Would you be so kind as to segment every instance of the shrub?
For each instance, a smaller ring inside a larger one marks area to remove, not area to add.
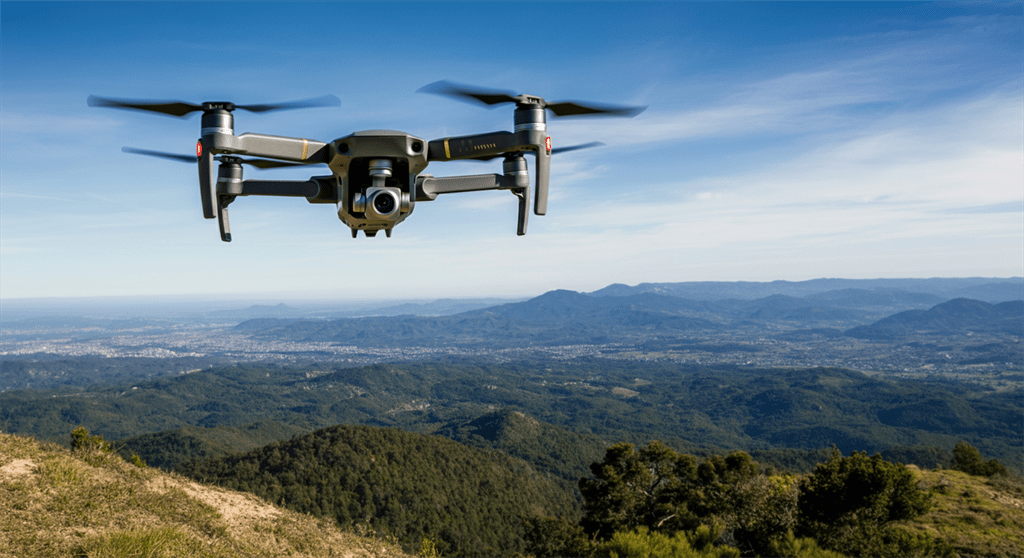
[[[911,555],[920,541],[903,540],[889,527],[892,522],[914,518],[926,512],[930,506],[930,495],[918,487],[915,477],[905,466],[887,462],[877,454],[869,458],[865,452],[855,452],[849,457],[842,457],[838,450],[834,450],[829,461],[818,465],[802,486],[799,504],[801,533],[815,538],[823,547],[854,556]]]

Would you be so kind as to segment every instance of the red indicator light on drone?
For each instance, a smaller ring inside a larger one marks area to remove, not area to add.
[[[551,138],[548,136],[545,141],[545,145],[547,153],[550,155],[552,149]]]
[[[196,149],[197,157],[201,159],[202,155],[203,150],[201,141],[197,141]]]

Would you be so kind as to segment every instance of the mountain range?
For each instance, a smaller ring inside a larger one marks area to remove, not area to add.
[[[633,288],[616,285],[588,294],[558,289],[525,301],[498,305],[445,316],[388,316],[327,320],[264,318],[243,321],[234,330],[258,338],[375,346],[420,345],[513,347],[623,342],[700,332],[709,333],[757,328],[786,329],[826,328],[864,339],[888,339],[925,332],[940,333],[979,331],[1019,336],[1024,332],[1024,310],[1019,299],[1000,300],[996,303],[962,298],[948,300],[935,293],[976,292],[996,300],[1020,294],[1017,282],[971,283],[957,287],[948,280],[876,280],[882,284],[869,289],[849,287],[851,280],[820,280],[802,283],[724,284],[713,283],[643,284]],[[748,294],[776,291],[761,298],[710,298],[739,292]],[[886,285],[928,286],[931,292],[903,290]],[[843,288],[820,291],[829,285]]]
[[[846,333],[851,336],[872,339],[890,339],[917,333],[947,334],[961,334],[971,332],[982,332],[997,333],[1020,336],[1024,331],[1024,301],[1019,300],[992,304],[972,299],[955,299],[925,310],[910,310],[893,315],[866,326],[854,327]]]

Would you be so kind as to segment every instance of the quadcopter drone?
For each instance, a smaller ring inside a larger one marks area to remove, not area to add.
[[[227,207],[238,197],[252,195],[303,197],[311,204],[335,203],[339,217],[351,230],[354,239],[360,231],[372,238],[382,229],[390,238],[393,227],[411,215],[416,202],[433,201],[439,194],[489,190],[509,190],[519,200],[517,234],[525,235],[532,188],[524,153],[534,154],[534,214],[543,216],[547,210],[550,155],[602,145],[597,142],[553,149],[546,128],[546,110],[557,116],[635,116],[647,108],[571,102],[550,103],[540,97],[486,89],[439,81],[418,90],[487,105],[514,103],[514,132],[502,131],[427,141],[403,132],[387,130],[359,131],[330,142],[248,133],[235,136],[233,111],[239,109],[256,113],[299,108],[337,106],[341,102],[334,96],[274,104],[239,105],[229,102],[207,102],[200,104],[89,97],[87,102],[91,106],[147,111],[182,118],[201,111],[201,133],[193,156],[126,147],[121,151],[198,164],[200,192],[205,219],[218,219],[222,241],[232,241]],[[503,158],[503,174],[439,177],[422,173],[430,161],[489,160]],[[304,180],[243,180],[243,163],[259,169],[326,164],[333,173]]]

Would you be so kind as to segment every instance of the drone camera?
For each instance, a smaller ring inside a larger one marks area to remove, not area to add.
[[[364,213],[368,219],[388,221],[395,221],[399,219],[403,205],[408,206],[408,194],[403,194],[400,189],[392,187],[369,187],[365,193],[357,192],[354,196],[352,206],[353,212]]]
[[[398,205],[396,197],[393,192],[382,190],[372,193],[370,199],[372,200],[371,205],[374,212],[381,216],[385,216],[394,212]]]
[[[399,188],[389,185],[393,180],[392,161],[384,158],[370,159],[367,165],[367,175],[371,181],[371,185],[363,192],[357,192],[354,196],[352,207],[354,211],[364,213],[368,219],[392,221],[400,217],[400,210],[403,206],[403,193]],[[405,205],[408,210],[408,200]]]

